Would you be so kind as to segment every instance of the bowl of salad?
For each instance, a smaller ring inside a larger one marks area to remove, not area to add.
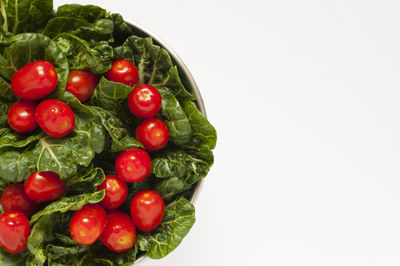
[[[97,6],[70,4],[61,6],[55,11],[51,0],[33,1],[1,1],[0,24],[0,158],[0,184],[1,200],[0,229],[0,265],[131,265],[147,258],[160,259],[172,252],[189,232],[195,221],[194,203],[204,179],[214,162],[213,152],[217,137],[215,129],[207,119],[199,91],[189,71],[175,53],[152,34],[135,24],[127,22],[118,14],[113,14]]]

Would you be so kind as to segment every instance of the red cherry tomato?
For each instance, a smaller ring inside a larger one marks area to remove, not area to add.
[[[108,175],[101,185],[97,186],[97,190],[100,190],[105,189],[105,196],[101,202],[100,203],[103,207],[109,210],[118,208],[118,207],[122,205],[126,198],[128,194],[128,188],[126,183],[120,180],[117,176],[113,175]]]
[[[129,108],[133,115],[142,118],[149,118],[155,116],[159,111],[161,107],[162,99],[161,95],[157,89],[150,85],[146,84],[142,84],[137,87],[129,94],[128,101]]]
[[[39,60],[40,61],[33,62],[26,65],[17,71],[11,80],[11,85],[13,93],[18,97],[24,99],[31,100],[35,100],[40,99],[46,96],[52,92],[56,88],[58,80],[57,72],[54,67],[50,62]]]
[[[24,184],[11,184],[5,188],[1,196],[1,204],[4,211],[17,211],[22,212],[25,216],[30,217],[36,212],[37,208],[37,204],[33,200],[28,197],[24,191]]]
[[[133,198],[131,202],[130,207],[131,216],[135,225],[141,230],[147,232],[152,230],[156,228],[161,222],[163,218],[164,214],[165,205],[163,200],[159,194],[156,191],[148,190],[146,191],[142,191],[136,194]]]
[[[71,93],[75,96],[82,102],[84,102],[88,100],[91,96],[97,84],[98,79],[96,75],[92,72],[88,70],[74,70],[70,72],[66,90],[67,91]]]
[[[40,172],[36,171],[30,175],[24,184],[24,190],[27,196],[33,200],[38,203],[42,202],[49,201],[60,198],[64,194],[65,190],[65,184],[60,178],[58,174],[51,172]]]
[[[117,210],[112,210],[108,215],[108,222],[102,234],[100,239],[103,244],[111,250],[119,253],[129,249],[133,247],[135,243],[136,235],[136,230],[131,218],[127,215]]]
[[[117,60],[112,63],[112,65],[111,69],[107,72],[106,77],[109,81],[119,82],[129,86],[133,86],[135,84],[139,81],[139,75],[137,70],[134,64],[127,60]]]
[[[35,115],[36,103],[33,101],[25,100],[21,100],[16,102],[11,105],[8,111],[7,117],[9,126],[14,130],[20,133],[26,133],[35,130],[38,126],[36,122]]]
[[[125,151],[119,154],[115,162],[115,167],[117,175],[121,180],[128,182],[137,182],[143,180],[150,174],[151,168],[151,160],[149,155],[144,150],[136,148],[125,150]]]
[[[153,151],[159,150],[165,147],[168,142],[169,137],[169,133],[168,128],[162,120],[154,118],[150,118],[145,120],[140,123],[136,129],[136,138],[142,143],[146,150]]]
[[[8,252],[15,254],[21,252],[25,249],[27,245],[27,241],[30,234],[30,228],[29,221],[23,213],[16,211],[7,211],[0,215],[0,246]]]
[[[95,242],[102,234],[107,223],[107,215],[104,209],[100,205],[96,204],[88,204],[80,210],[75,212],[71,218],[69,228],[71,237],[78,243],[84,245],[89,245]]]
[[[75,126],[75,119],[74,114],[70,107],[66,104],[58,100],[53,99],[49,99],[41,102],[36,109],[36,120],[41,129],[51,136],[57,138],[63,137],[73,130]]]

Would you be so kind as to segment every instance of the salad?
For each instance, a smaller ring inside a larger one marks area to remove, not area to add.
[[[0,265],[131,265],[142,255],[157,259],[164,257],[178,246],[195,222],[195,211],[190,199],[198,181],[206,176],[214,161],[212,149],[216,146],[216,130],[197,108],[194,96],[184,88],[177,69],[166,50],[152,42],[151,38],[136,34],[119,14],[111,14],[98,6],[70,4],[61,6],[54,12],[52,0],[1,1],[0,26],[0,183],[1,203],[0,226]]]

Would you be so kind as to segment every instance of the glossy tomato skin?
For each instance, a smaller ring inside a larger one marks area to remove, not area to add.
[[[136,87],[129,95],[128,100],[128,104],[129,108],[133,115],[142,118],[147,118],[154,117],[159,111],[161,107],[162,101],[162,97],[160,93],[157,89],[152,86],[148,84],[143,84]]]
[[[28,197],[24,191],[24,184],[11,184],[4,189],[1,198],[1,204],[4,211],[18,211],[22,213],[29,218],[36,212],[37,208],[37,204],[33,200]]]
[[[102,183],[97,187],[97,191],[104,189],[105,189],[105,196],[101,202],[100,203],[103,207],[109,210],[115,209],[121,206],[125,200],[128,194],[128,189],[127,184],[117,177],[118,176],[112,175],[108,175]]]
[[[30,228],[29,221],[23,213],[16,211],[7,211],[0,215],[0,246],[8,252],[15,254],[21,252],[26,248],[29,235],[30,235]]]
[[[7,118],[9,126],[14,130],[20,133],[27,133],[37,129],[38,125],[35,118],[36,103],[34,101],[26,100],[21,100],[12,104],[9,109],[7,114]]]
[[[11,85],[13,93],[18,97],[22,99],[31,100],[37,100],[42,98],[46,96],[52,92],[56,88],[58,80],[57,73],[54,67],[51,63],[47,61],[40,60],[28,64],[23,67],[15,73],[11,80]]]
[[[30,175],[24,184],[24,190],[27,196],[33,200],[38,203],[42,202],[49,201],[60,198],[64,194],[65,190],[65,184],[60,178],[58,174],[51,172],[40,172],[36,171]]]
[[[151,168],[151,160],[149,155],[144,150],[137,148],[131,148],[133,149],[128,149],[123,152],[119,154],[115,162],[115,169],[118,177],[122,180],[126,182],[137,182],[145,179],[150,174]]]
[[[142,143],[146,150],[153,151],[159,150],[163,148],[167,145],[169,137],[169,131],[167,126],[162,120],[153,118],[143,120],[137,127],[136,130],[136,138]]]
[[[98,204],[86,204],[81,210],[74,212],[70,222],[69,228],[71,237],[78,243],[84,245],[89,245],[95,242],[102,234],[107,223],[107,215],[103,207]]]
[[[136,194],[133,198],[131,202],[130,207],[131,216],[136,227],[143,231],[147,232],[152,230],[156,228],[161,222],[164,216],[165,205],[163,200],[159,194],[155,191],[151,190],[143,191]]]
[[[51,136],[57,138],[63,137],[73,130],[75,126],[75,118],[74,114],[72,110],[68,105],[61,101],[53,99],[49,99],[41,102],[36,109],[36,120],[41,129]]]
[[[137,69],[133,63],[132,63],[128,60],[117,60],[112,63],[112,67],[111,68],[106,74],[106,78],[111,81],[118,82],[122,83],[129,86],[133,86],[135,84],[139,81],[139,75]]]
[[[108,215],[108,222],[100,238],[101,242],[107,247],[113,251],[120,253],[129,249],[133,247],[135,243],[136,237],[136,230],[131,218],[127,215],[117,210],[112,210]]]
[[[98,79],[96,75],[92,72],[89,70],[74,70],[70,72],[66,90],[71,93],[75,96],[82,102],[84,102],[88,100],[91,96],[97,84]]]

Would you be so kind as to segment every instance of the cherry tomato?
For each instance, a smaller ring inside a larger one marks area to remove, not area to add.
[[[37,204],[33,200],[28,197],[24,191],[24,184],[11,184],[5,188],[1,196],[1,204],[4,211],[17,211],[22,212],[25,216],[30,217],[36,212],[37,208]]]
[[[97,84],[98,79],[96,75],[92,72],[88,70],[74,70],[70,72],[66,90],[67,91],[71,93],[75,96],[82,102],[84,102],[88,100],[91,96]]]
[[[7,211],[0,215],[0,246],[8,252],[15,254],[21,252],[26,248],[29,235],[30,235],[30,227],[29,222],[27,218],[23,213],[16,211]]]
[[[108,215],[108,222],[100,238],[101,242],[107,247],[113,251],[120,253],[133,247],[135,243],[136,235],[136,230],[131,218],[127,215],[117,210],[112,210]]]
[[[100,190],[105,189],[105,196],[101,202],[100,203],[103,207],[109,210],[118,208],[118,207],[122,205],[126,198],[128,194],[128,188],[126,183],[120,180],[117,176],[113,175],[108,175],[101,185],[97,186],[97,190]]]
[[[102,234],[107,223],[107,215],[104,209],[100,205],[96,204],[89,204],[84,206],[81,210],[74,212],[70,222],[69,228],[71,237],[78,243],[84,245],[89,245],[95,242]]]
[[[35,114],[36,104],[34,101],[25,100],[21,100],[16,102],[11,105],[8,111],[7,117],[9,126],[14,130],[20,133],[26,133],[35,130],[38,126],[35,118]]]
[[[163,200],[159,194],[155,191],[151,190],[143,191],[136,194],[133,198],[131,202],[130,207],[131,216],[135,225],[141,230],[147,232],[152,230],[156,228],[161,222],[163,218],[164,214],[165,205]]]
[[[151,119],[146,119],[141,122],[136,129],[136,138],[142,143],[146,150],[153,151],[159,150],[165,147],[168,141],[169,137],[169,133],[168,128],[162,120],[154,118],[149,118]]]
[[[146,84],[143,84],[138,86],[129,94],[128,101],[129,108],[133,115],[142,118],[149,118],[155,116],[159,111],[161,107],[162,99],[161,95],[157,89],[150,85]]]
[[[112,63],[112,67],[111,68],[106,74],[106,78],[111,81],[118,82],[122,83],[129,86],[133,86],[135,84],[139,81],[139,75],[137,70],[134,64],[127,60],[117,60]]]
[[[115,167],[117,175],[121,180],[128,182],[137,182],[143,180],[150,174],[151,168],[151,160],[149,155],[144,150],[137,148],[132,148],[125,151],[119,154],[115,162]]]
[[[64,194],[65,190],[65,184],[60,178],[58,174],[51,172],[40,172],[36,171],[30,175],[24,184],[24,190],[27,196],[33,200],[38,203],[42,202],[49,201],[60,198]]]
[[[57,138],[63,137],[73,130],[75,126],[75,119],[74,114],[70,107],[66,104],[58,100],[53,99],[49,99],[41,102],[36,109],[36,120],[41,129],[51,136]]]
[[[39,60],[40,61],[33,62],[26,65],[17,71],[11,80],[11,85],[13,93],[18,97],[24,99],[31,100],[35,100],[40,99],[46,96],[52,92],[56,88],[58,80],[57,72],[54,67],[50,62]]]

